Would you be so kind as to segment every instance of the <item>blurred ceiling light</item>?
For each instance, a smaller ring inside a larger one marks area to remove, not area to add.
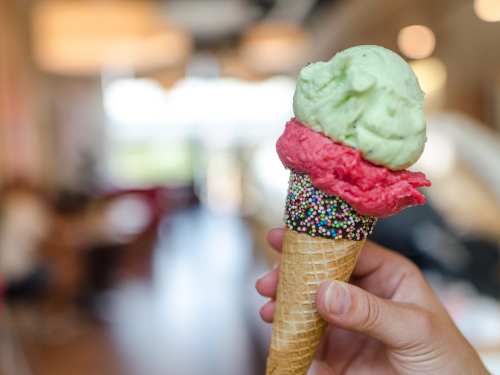
[[[432,93],[441,89],[445,86],[447,77],[447,73],[445,64],[438,58],[426,58],[428,59],[419,60],[411,62],[411,66],[415,73],[422,89],[426,94]]]
[[[191,39],[184,31],[168,23],[158,15],[158,6],[150,1],[140,2],[128,0],[90,1],[80,1],[45,0],[35,3],[32,15],[32,36],[35,61],[41,69],[60,74],[96,74],[107,68],[122,67],[140,70],[182,64],[188,57],[191,50]]]
[[[486,22],[496,22],[500,21],[500,0],[474,0],[474,10],[477,16],[482,20]]]
[[[420,59],[429,57],[433,52],[435,48],[436,42],[435,36],[431,29],[426,26],[420,25],[413,25],[402,28],[399,33],[397,40],[398,46],[402,53],[408,57],[414,59]]]
[[[249,30],[243,39],[240,48],[240,54],[244,61],[250,66],[260,72],[268,74],[290,72],[299,68],[306,61],[308,54],[309,41],[306,33],[300,25],[291,23],[277,22],[267,22],[255,26]]]

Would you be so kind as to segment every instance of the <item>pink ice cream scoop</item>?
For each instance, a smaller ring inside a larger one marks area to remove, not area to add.
[[[309,175],[314,186],[328,194],[338,196],[345,200],[360,214],[378,217],[385,217],[396,213],[405,207],[424,204],[426,200],[424,195],[417,188],[432,185],[422,172],[392,171],[385,167],[375,165],[363,159],[359,151],[335,142],[331,138],[310,129],[296,119],[291,119],[287,124],[284,132],[279,139],[276,146],[281,161],[288,168],[299,173],[305,173]]]

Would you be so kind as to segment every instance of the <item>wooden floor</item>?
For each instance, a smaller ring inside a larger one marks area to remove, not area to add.
[[[265,349],[269,335],[269,328],[259,321],[258,312],[262,300],[253,289],[255,279],[266,267],[255,260],[252,239],[244,222],[234,217],[217,215],[203,209],[196,208],[181,212],[161,226],[153,257],[150,278],[133,278],[125,279],[104,296],[99,306],[99,314],[105,323],[89,320],[70,309],[59,314],[49,314],[24,307],[16,307],[11,319],[16,337],[29,369],[28,373],[37,375],[142,374],[202,375],[206,374],[229,375],[252,375],[263,374]]]

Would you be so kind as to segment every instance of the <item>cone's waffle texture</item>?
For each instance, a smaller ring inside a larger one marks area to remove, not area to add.
[[[309,369],[327,323],[320,317],[316,309],[315,300],[320,283],[326,280],[337,280],[348,281],[365,240],[357,241],[342,239],[329,239],[321,237],[316,237],[286,229],[284,237],[282,259],[277,297],[277,306],[274,317],[271,345],[267,363],[266,375],[306,375]]]

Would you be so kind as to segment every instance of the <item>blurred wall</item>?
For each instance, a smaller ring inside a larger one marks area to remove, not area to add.
[[[41,184],[48,177],[47,160],[44,150],[44,141],[45,133],[37,120],[37,104],[35,100],[36,90],[33,77],[28,50],[27,31],[25,20],[27,20],[26,7],[19,6],[13,1],[0,1],[0,181],[4,182],[19,179],[29,182],[36,185]]]

